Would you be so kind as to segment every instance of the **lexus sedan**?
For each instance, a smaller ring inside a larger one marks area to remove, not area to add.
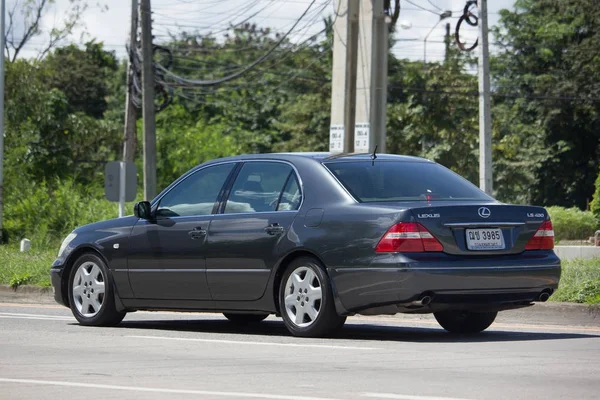
[[[287,153],[237,156],[210,161],[188,171],[150,202],[136,203],[133,216],[100,222],[75,229],[64,241],[50,272],[57,302],[70,308],[82,325],[106,326],[118,324],[128,312],[139,310],[166,310],[219,312],[236,324],[258,323],[271,314],[280,315],[292,335],[313,337],[330,335],[343,325],[347,316],[358,314],[432,313],[443,328],[454,333],[479,333],[491,325],[500,311],[525,307],[547,300],[558,286],[561,268],[554,250],[554,234],[551,221],[545,208],[500,203],[445,167],[421,158],[380,154]]]

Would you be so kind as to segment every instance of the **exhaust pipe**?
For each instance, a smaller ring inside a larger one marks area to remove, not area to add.
[[[425,295],[418,300],[411,302],[411,305],[416,306],[426,306],[430,304],[432,300],[432,297],[427,295]]]
[[[545,302],[549,299],[550,295],[551,294],[545,291],[538,296],[538,300],[541,302]]]

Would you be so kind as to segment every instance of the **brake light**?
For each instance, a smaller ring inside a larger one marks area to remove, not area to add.
[[[389,252],[439,252],[443,251],[443,246],[424,226],[418,223],[406,223],[402,222],[395,225],[390,228],[379,242],[376,248],[376,252],[380,253]]]
[[[540,226],[532,238],[528,242],[526,245],[526,250],[550,250],[554,248],[554,232],[552,223],[549,219]]]

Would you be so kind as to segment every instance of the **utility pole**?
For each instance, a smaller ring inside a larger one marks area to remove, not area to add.
[[[488,21],[487,0],[478,0],[479,12],[479,56],[478,63],[479,85],[479,126],[480,136],[479,140],[480,158],[479,164],[480,170],[480,188],[488,194],[492,195],[493,189],[492,166],[492,148],[491,127],[490,82],[489,52],[488,29]]]
[[[360,4],[360,27],[358,56],[357,95],[356,115],[355,152],[373,152],[376,146],[378,152],[382,153],[386,151],[386,120],[388,57],[388,43],[389,29],[384,11],[384,0],[362,0]]]
[[[132,60],[137,49],[138,19],[139,14],[138,5],[138,0],[131,0],[131,21],[130,42],[129,47],[130,51],[128,65],[126,104],[123,155],[123,162],[135,162],[136,139],[136,131],[137,111],[132,99],[133,93],[132,93],[134,66]]]
[[[142,58],[143,66],[142,70],[143,102],[143,117],[144,139],[143,143],[144,169],[144,198],[148,201],[152,200],[156,194],[156,133],[155,110],[154,99],[155,95],[154,86],[153,54],[152,31],[152,20],[150,0],[141,0]]]
[[[359,19],[359,0],[339,0],[337,3],[336,16],[334,27],[333,62],[330,143],[330,152],[354,152],[354,142],[356,106],[356,90],[357,68]]]
[[[451,35],[451,24],[447,22],[445,26],[446,30],[444,41],[445,43],[445,60],[447,63],[449,56],[450,47]]]
[[[3,204],[4,206],[3,198],[3,174],[4,152],[4,105],[5,83],[5,57],[4,53],[5,45],[5,32],[6,28],[5,19],[5,0],[0,0],[0,78],[0,245],[6,240],[3,236]]]

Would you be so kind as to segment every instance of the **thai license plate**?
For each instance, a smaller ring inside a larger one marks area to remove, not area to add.
[[[505,249],[505,243],[501,229],[466,229],[466,236],[467,248],[470,250],[480,251],[491,250],[500,250]]]

